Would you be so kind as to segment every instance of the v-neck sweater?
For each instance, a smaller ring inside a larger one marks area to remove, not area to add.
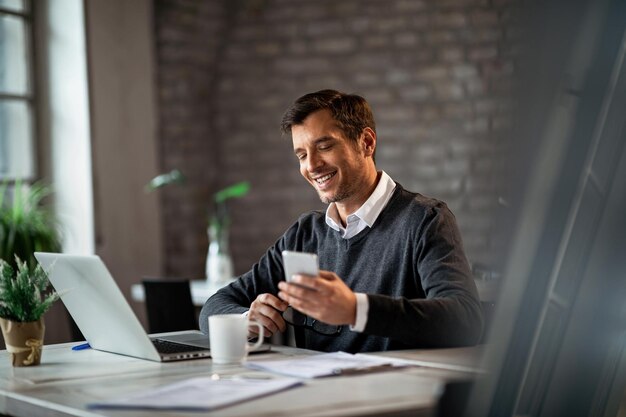
[[[326,336],[296,326],[295,333],[298,347],[322,351],[365,352],[414,348],[462,346],[477,344],[482,331],[482,314],[475,284],[472,278],[455,218],[444,202],[404,190],[398,183],[392,196],[374,224],[349,239],[343,239],[340,233],[326,225],[324,211],[313,211],[302,215],[261,258],[252,268],[231,284],[221,289],[206,302],[200,314],[201,330],[208,332],[207,317],[214,314],[241,313],[247,310],[258,295],[265,293],[278,294],[278,285],[284,275],[281,252],[285,250],[317,253],[320,269],[334,271],[353,291],[367,294],[369,305],[367,324],[363,332],[352,331],[345,325],[337,336]]]

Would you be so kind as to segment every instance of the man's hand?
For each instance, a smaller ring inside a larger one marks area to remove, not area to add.
[[[289,304],[269,293],[265,293],[259,295],[252,303],[247,317],[258,322],[264,327],[264,336],[271,336],[275,333],[285,331],[286,325],[281,313],[285,311],[288,305]],[[252,325],[249,329],[249,333],[252,335],[258,335],[258,328]]]
[[[354,325],[356,320],[356,296],[335,273],[321,270],[318,277],[302,275],[295,275],[290,283],[284,281],[279,283],[279,297],[297,310],[317,320],[334,325]]]

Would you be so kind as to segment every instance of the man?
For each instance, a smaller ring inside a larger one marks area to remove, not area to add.
[[[208,334],[207,317],[214,314],[235,313],[246,314],[263,325],[267,335],[285,331],[288,322],[293,324],[297,346],[315,350],[356,352],[427,347],[444,347],[476,344],[482,331],[482,316],[475,285],[472,279],[454,217],[444,203],[405,190],[385,173],[376,169],[374,158],[377,142],[374,119],[369,104],[361,97],[328,89],[299,97],[281,120],[283,133],[291,132],[294,152],[299,161],[301,174],[317,191],[321,200],[329,205],[326,212],[315,211],[302,215],[248,272],[210,298],[205,304],[200,315],[201,329]],[[317,253],[320,266],[319,277],[295,275],[291,284],[285,281],[281,254],[283,250]]]

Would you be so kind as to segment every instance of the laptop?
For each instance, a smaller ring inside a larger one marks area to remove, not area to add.
[[[135,315],[104,263],[97,255],[76,255],[53,253],[35,252],[35,257],[46,272],[51,283],[92,349],[161,362],[206,358],[210,357],[209,337],[198,331],[179,332],[161,337],[150,338]],[[269,350],[269,345],[264,345],[256,352]]]

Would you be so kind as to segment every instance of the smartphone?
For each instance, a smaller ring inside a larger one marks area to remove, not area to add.
[[[287,282],[291,282],[293,275],[300,274],[317,276],[319,272],[318,263],[318,259],[317,254],[291,251],[282,251],[283,262],[285,274],[285,278]]]

